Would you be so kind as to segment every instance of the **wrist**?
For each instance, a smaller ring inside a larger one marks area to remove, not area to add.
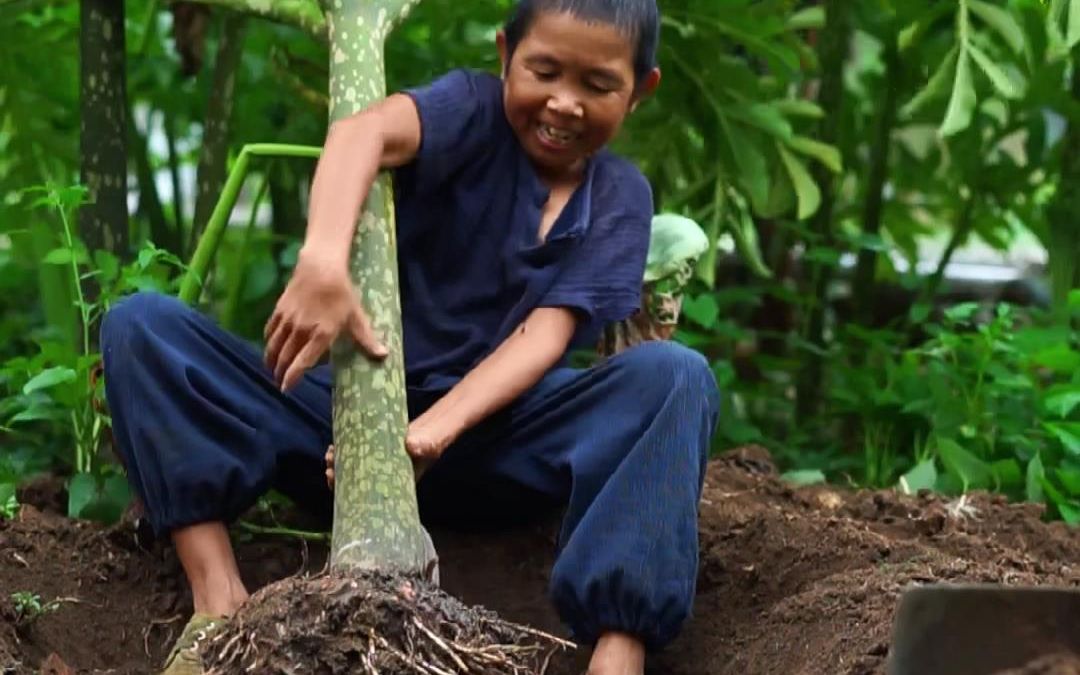
[[[338,271],[347,275],[348,271],[348,259],[349,247],[318,241],[306,241],[298,252],[297,261],[297,268],[303,267],[318,270],[323,272]]]

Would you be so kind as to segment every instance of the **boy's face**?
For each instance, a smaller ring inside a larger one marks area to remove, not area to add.
[[[634,73],[634,45],[632,40],[610,24],[585,22],[568,13],[540,12],[508,61],[505,36],[499,33],[498,44],[505,79],[504,98],[508,121],[529,156],[547,179],[574,179],[583,168],[585,159],[610,141],[617,133],[625,118],[641,98],[651,93],[659,83],[659,71],[655,70],[636,87]]]

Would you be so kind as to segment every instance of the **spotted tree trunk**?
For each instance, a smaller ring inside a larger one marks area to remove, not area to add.
[[[335,378],[333,426],[336,448],[335,510],[332,537],[332,565],[419,573],[428,566],[426,536],[420,525],[412,466],[404,450],[407,417],[401,320],[396,259],[395,219],[390,177],[383,172],[372,187],[356,229],[350,264],[350,273],[376,331],[391,352],[388,360],[376,364],[357,352],[349,341],[341,340],[332,353]],[[330,54],[330,122],[347,117],[385,96],[384,42],[390,32],[419,0],[325,0]]]
[[[79,210],[79,230],[81,238],[90,250],[105,249],[124,258],[128,251],[127,173],[126,135],[128,131],[127,122],[125,63],[124,0],[82,0],[80,12],[80,129],[81,183],[88,189],[90,202]]]

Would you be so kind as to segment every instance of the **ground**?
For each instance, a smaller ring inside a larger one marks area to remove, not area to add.
[[[651,661],[650,673],[678,675],[833,674],[854,675],[884,673],[896,600],[905,585],[938,581],[970,581],[1077,586],[1080,582],[1080,541],[1066,525],[1042,522],[1038,506],[1008,504],[1000,497],[976,494],[963,507],[933,495],[903,496],[891,491],[846,491],[822,486],[796,489],[780,481],[766,453],[750,448],[731,452],[710,463],[701,508],[701,563],[694,617],[678,641]],[[168,546],[140,549],[129,526],[103,527],[60,517],[55,491],[40,488],[24,492],[25,505],[17,519],[0,524],[0,673],[95,673],[146,674],[154,671],[191,610],[178,565]],[[554,545],[554,527],[545,523],[501,535],[435,532],[444,589],[470,604],[482,604],[506,618],[562,634],[542,595]],[[319,572],[325,560],[325,547],[283,537],[257,537],[238,543],[242,572],[254,588],[304,571]],[[1048,657],[1010,675],[1080,673],[1072,657]],[[28,592],[56,605],[36,616],[20,615],[10,594]],[[553,664],[552,673],[580,673],[584,652]]]

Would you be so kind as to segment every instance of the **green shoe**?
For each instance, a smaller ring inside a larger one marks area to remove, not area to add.
[[[192,616],[174,645],[164,665],[161,675],[203,675],[204,671],[201,659],[196,648],[198,643],[211,635],[226,622],[226,618],[197,613]]]

